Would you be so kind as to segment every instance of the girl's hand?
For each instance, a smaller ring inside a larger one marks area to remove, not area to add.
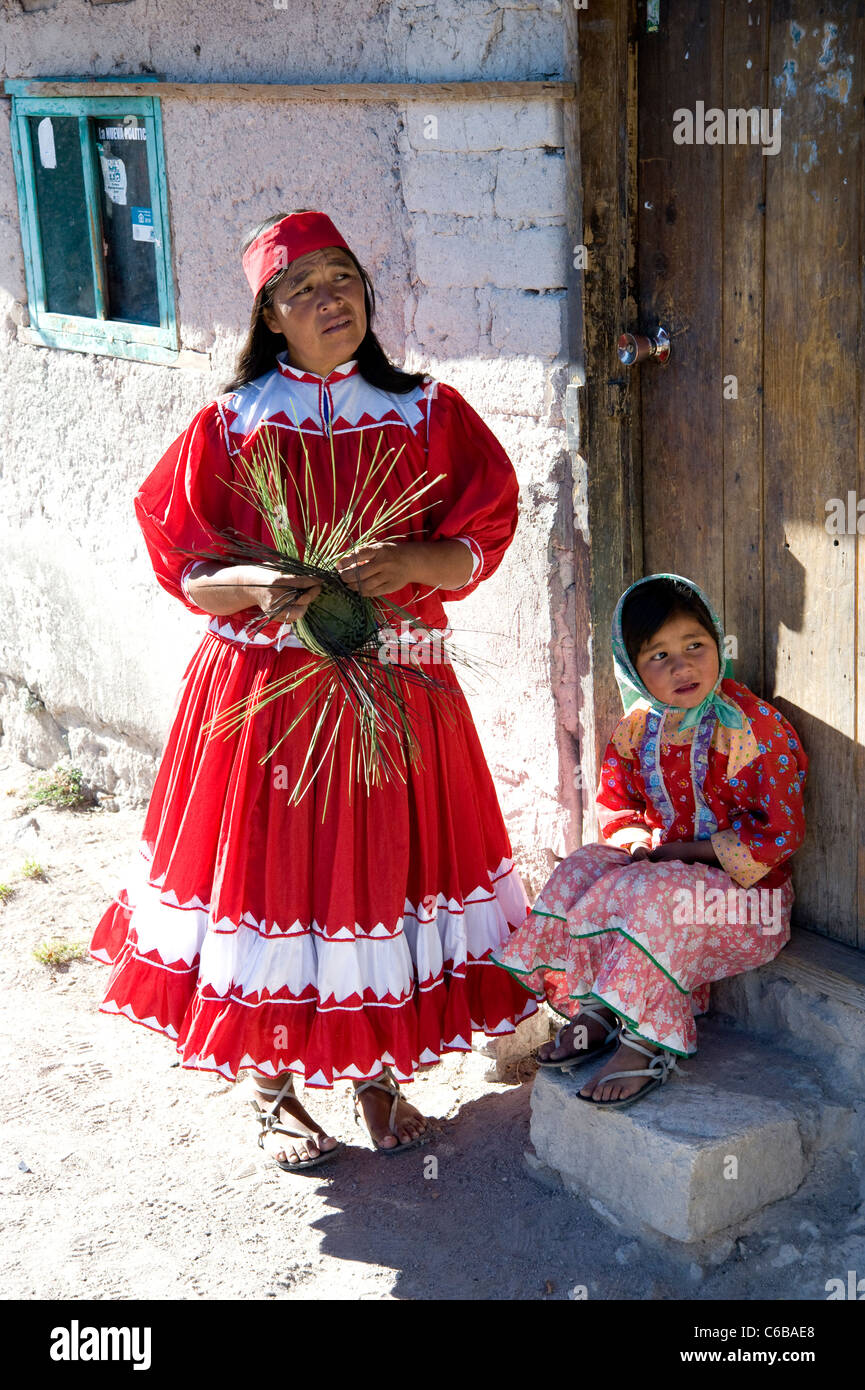
[[[720,863],[715,854],[710,840],[687,842],[669,842],[654,849],[648,856],[653,862],[680,861],[687,864],[700,863],[706,863],[717,867],[721,867]]]
[[[361,593],[364,597],[373,598],[396,592],[412,582],[413,576],[410,561],[412,542],[376,542],[359,549],[338,563],[337,568],[344,582]]]
[[[652,862],[666,862],[672,860],[677,860],[683,862],[692,862],[690,854],[691,844],[687,842],[672,842],[660,845],[650,852],[649,857]]]
[[[651,854],[647,845],[637,845],[632,851],[630,857],[632,862],[650,858]]]

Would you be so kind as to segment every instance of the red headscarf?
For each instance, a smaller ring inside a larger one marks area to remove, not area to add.
[[[251,243],[242,257],[243,270],[255,296],[274,273],[286,267],[299,256],[323,247],[336,246],[349,250],[348,244],[326,214],[316,211],[290,214],[266,230]]]

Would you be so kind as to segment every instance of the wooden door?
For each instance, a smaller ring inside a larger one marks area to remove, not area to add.
[[[865,67],[865,8],[860,0],[821,0],[820,5],[762,0],[660,0],[658,29],[653,32],[651,4],[636,7],[636,319],[638,328],[663,325],[673,337],[670,362],[638,365],[642,492],[643,573],[672,570],[693,578],[711,595],[737,645],[736,677],[781,708],[799,732],[811,760],[807,795],[809,839],[795,859],[796,923],[865,950],[865,435],[863,323],[863,71]],[[766,114],[756,141],[757,125],[729,114],[754,108]]]

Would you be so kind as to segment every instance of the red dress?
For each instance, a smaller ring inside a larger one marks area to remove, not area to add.
[[[301,483],[307,450],[320,518],[343,516],[376,448],[402,450],[375,503],[391,500],[423,473],[446,476],[424,497],[428,510],[389,529],[391,539],[464,539],[475,559],[471,580],[458,591],[407,586],[389,597],[437,631],[448,631],[442,602],[463,598],[497,569],[516,529],[518,487],[512,464],[492,433],[455,389],[429,379],[402,396],[369,385],[353,360],[322,377],[288,366],[282,353],[273,371],[205,406],[164,455],[135,498],[136,513],[159,584],[209,623],[186,669],[145,819],[138,861],[95,931],[90,953],[113,967],[101,1011],[122,1015],[175,1039],[182,1065],[235,1078],[244,1068],[269,1075],[290,1069],[313,1086],[378,1075],[387,1064],[401,1082],[448,1051],[469,1051],[472,1030],[507,1034],[538,1006],[489,956],[525,919],[529,907],[470,710],[451,666],[437,661],[429,671],[454,692],[446,707],[417,686],[407,685],[422,761],[368,791],[353,772],[353,724],[336,701],[324,721],[322,750],[335,730],[335,756],[295,807],[288,804],[323,704],[318,698],[270,761],[260,762],[308,699],[313,683],[279,697],[233,734],[203,733],[202,724],[263,685],[314,660],[286,624],[272,621],[254,638],[246,629],[260,609],[212,619],[192,602],[185,584],[194,563],[172,548],[219,549],[217,531],[226,527],[271,542],[261,515],[228,485],[265,424],[288,474]],[[295,488],[285,487],[292,521],[300,524]]]

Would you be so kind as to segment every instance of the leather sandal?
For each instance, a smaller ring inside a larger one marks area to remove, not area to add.
[[[558,1030],[554,1043],[554,1050],[559,1047],[565,1031],[582,1018],[588,1018],[602,1023],[607,1030],[604,1040],[590,1048],[581,1050],[559,1059],[536,1059],[539,1068],[557,1068],[563,1072],[568,1073],[592,1059],[600,1056],[611,1050],[618,1040],[621,1028],[621,1020],[616,1016],[612,1025],[608,1025],[607,1020],[599,1010],[601,1006],[593,1005],[583,1005],[576,1018]]]
[[[257,1089],[267,1095],[276,1097],[269,1110],[263,1110],[256,1099],[250,1100],[260,1127],[258,1138],[259,1147],[264,1148],[265,1135],[269,1133],[281,1134],[289,1137],[310,1140],[321,1150],[318,1155],[295,1163],[274,1157],[274,1161],[281,1169],[291,1172],[305,1171],[331,1160],[341,1152],[343,1146],[339,1143],[329,1150],[322,1150],[318,1143],[319,1137],[325,1137],[325,1131],[304,1125],[300,1120],[295,1121],[299,1128],[291,1128],[279,1123],[278,1117],[281,1104],[284,1098],[296,1099],[293,1076],[290,1072],[288,1079],[279,1091],[264,1084],[257,1078],[255,1082]]]
[[[676,1064],[675,1054],[665,1050],[659,1051],[640,1045],[644,1041],[636,1034],[632,1033],[627,1029],[623,1029],[621,1036],[622,1043],[650,1058],[649,1067],[610,1073],[603,1078],[604,1082],[629,1077],[639,1077],[648,1078],[647,1083],[630,1096],[612,1100],[595,1100],[593,1096],[583,1096],[578,1092],[576,1098],[600,1108],[624,1108],[634,1103],[665,1082],[671,1072],[676,1071],[681,1075],[686,1075]]]
[[[405,1142],[400,1141],[394,1122],[397,1106],[402,1093],[389,1067],[385,1066],[380,1077],[366,1081],[354,1088],[354,1117],[356,1123],[360,1123],[361,1113],[358,1100],[363,1091],[370,1088],[378,1088],[393,1097],[388,1120],[389,1131],[397,1138],[397,1145],[390,1147],[381,1146],[370,1133],[370,1137],[376,1151],[385,1155],[394,1155],[414,1148],[427,1142],[430,1137],[429,1133],[423,1133],[412,1140]]]

